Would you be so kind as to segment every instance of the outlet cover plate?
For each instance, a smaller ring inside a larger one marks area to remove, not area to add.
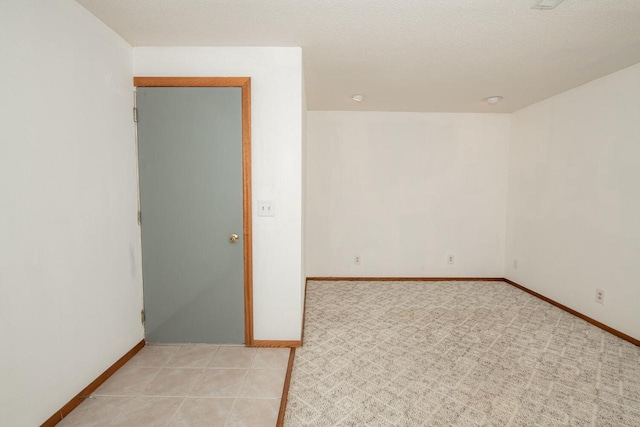
[[[265,200],[259,200],[258,203],[258,216],[265,217],[274,217],[275,215],[275,206],[273,201]]]

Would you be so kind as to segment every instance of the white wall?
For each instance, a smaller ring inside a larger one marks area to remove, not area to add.
[[[475,276],[502,277],[504,272],[504,231],[506,203],[506,164],[510,116],[505,114],[395,113],[371,112],[314,112],[308,112],[307,253],[307,276],[402,276],[431,277]],[[447,254],[455,254],[455,265],[447,265]],[[354,255],[361,255],[361,265],[354,265]]]
[[[526,108],[513,114],[509,167],[506,277],[599,321],[636,338],[640,338],[640,186],[640,63]],[[605,290],[604,306],[595,302],[595,288]],[[517,269],[513,265],[514,258],[518,260]]]
[[[140,317],[142,297],[139,233],[136,221],[137,204],[134,129],[131,117],[132,97],[132,51],[130,46],[74,1],[11,0],[2,2],[0,17],[0,79],[3,83],[0,93],[0,355],[0,402],[1,424],[9,426],[38,426],[144,337]]]
[[[226,48],[204,47],[165,47],[161,48],[134,48],[134,76],[248,76],[252,78],[252,192],[254,212],[253,221],[253,234],[254,338],[258,340],[299,340],[301,330],[301,306],[300,295],[302,271],[301,261],[302,255],[302,65],[300,48]],[[256,200],[274,200],[276,217],[257,217]]]

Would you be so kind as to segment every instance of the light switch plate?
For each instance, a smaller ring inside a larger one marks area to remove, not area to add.
[[[258,216],[268,217],[272,217],[275,216],[275,209],[274,202],[272,201],[259,200],[258,203]]]

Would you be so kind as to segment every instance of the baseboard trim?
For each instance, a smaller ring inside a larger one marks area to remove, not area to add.
[[[102,384],[137,353],[145,346],[145,340],[143,339],[124,355],[113,364],[92,382],[42,424],[41,427],[52,427],[56,425],[74,409],[78,406]]]
[[[478,277],[309,277],[305,280],[310,281],[503,281],[506,279],[495,277],[496,278]]]
[[[639,340],[600,322],[581,313],[545,296],[527,288],[509,279],[504,278],[503,281],[546,302],[555,306],[599,328],[633,344],[640,347],[640,340]]]
[[[251,346],[252,347],[260,347],[283,348],[296,348],[302,346],[301,340],[289,340],[291,341],[283,340],[253,340]]]
[[[295,348],[291,348],[283,389],[277,422],[276,427],[283,427],[284,423],[284,418],[286,410],[289,388],[290,388],[291,376],[294,362],[295,352]]]

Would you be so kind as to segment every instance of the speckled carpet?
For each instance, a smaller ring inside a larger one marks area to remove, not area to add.
[[[308,282],[307,293],[304,346],[296,351],[284,427],[313,426],[640,426],[640,348],[635,346],[520,290],[502,282]]]

